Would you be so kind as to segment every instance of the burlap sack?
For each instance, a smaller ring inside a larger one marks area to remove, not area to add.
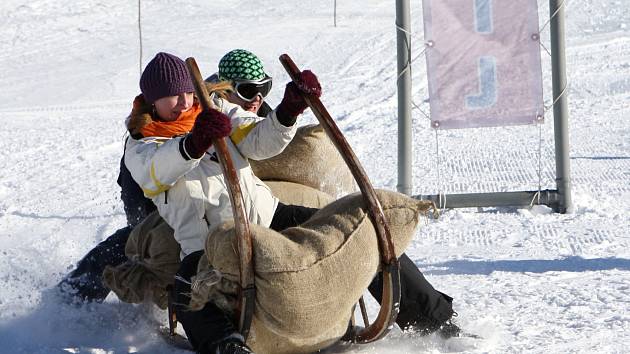
[[[133,303],[142,303],[145,299],[151,300],[163,309],[167,307],[167,299],[166,286],[171,285],[179,265],[179,254],[180,248],[173,235],[173,231],[155,211],[146,220],[133,230],[126,245],[126,254],[130,260],[116,267],[107,266],[103,275],[105,285],[112,289],[122,301]],[[286,204],[302,205],[307,207],[322,208],[333,200],[332,196],[310,187],[289,182],[266,182],[276,197]],[[218,296],[211,298],[214,302],[222,303],[224,308],[230,308],[235,300],[227,295],[236,291],[235,284],[224,284],[227,289]],[[215,274],[207,271],[198,275],[198,279],[204,279],[206,286],[210,284]],[[207,299],[205,295],[203,303],[197,305],[193,300],[189,306],[194,309],[203,307]],[[214,291],[219,291],[216,285]]]
[[[205,253],[199,261],[198,273],[195,279],[197,286],[196,290],[197,296],[192,298],[189,307],[193,310],[199,310],[204,307],[205,303],[209,301],[213,302],[230,314],[232,314],[236,304],[236,300],[237,284],[230,281],[222,281],[219,273],[209,266]],[[332,202],[334,198],[326,193],[310,187],[295,183],[282,181],[265,181],[272,191],[273,195],[279,198],[282,203],[289,205],[298,205],[320,209]]]
[[[322,191],[303,185],[291,182],[281,181],[265,181],[265,185],[269,186],[274,196],[276,196],[282,203],[287,204],[298,205],[315,208],[321,208],[330,203],[335,199],[332,196]]]
[[[362,196],[357,193],[338,200],[323,208],[308,221],[298,227],[290,228],[281,233],[256,225],[251,225],[255,270],[256,304],[252,326],[248,343],[256,353],[311,353],[335,343],[346,331],[353,307],[376,274],[380,259],[376,235],[373,225],[365,211]],[[206,244],[207,263],[222,274],[219,282],[206,288],[218,290],[213,294],[203,294],[208,298],[217,298],[229,294],[228,299],[221,304],[233,304],[234,292],[228,294],[238,280],[239,272],[233,224],[227,223],[210,235]],[[392,235],[396,253],[400,255],[411,241],[419,220],[419,214],[429,209],[427,202],[419,201],[395,192],[379,190],[377,194],[382,206]],[[193,292],[193,298],[200,295]]]
[[[131,303],[139,303],[150,300],[163,309],[167,308],[168,301],[167,286],[174,284],[174,277],[179,267],[180,261],[180,247],[174,238],[174,231],[159,215],[156,210],[148,216],[144,221],[133,229],[125,246],[125,253],[130,260],[116,267],[106,266],[103,275],[103,283],[114,291],[121,300]]]
[[[298,128],[294,138],[281,154],[271,158],[258,161],[250,160],[251,166],[256,176],[265,181],[287,181],[308,186],[324,192],[334,197],[338,197],[357,190],[353,177],[341,156],[320,125],[309,125]]]

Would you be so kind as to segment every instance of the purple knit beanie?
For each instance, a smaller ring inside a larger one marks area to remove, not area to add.
[[[152,103],[161,98],[169,96],[175,96],[187,92],[195,92],[194,87],[186,66],[185,62],[181,59],[171,54],[160,52],[148,63],[143,72],[140,79],[140,89],[147,103]]]

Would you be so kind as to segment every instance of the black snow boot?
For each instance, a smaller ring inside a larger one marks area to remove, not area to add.
[[[214,354],[254,354],[242,341],[235,339],[231,338],[221,342],[216,345],[216,349]]]
[[[462,333],[460,328],[449,319],[449,320],[440,326],[437,330],[438,335],[442,337],[444,339],[448,339],[454,337],[459,337]]]
[[[440,322],[433,320],[426,319],[418,322],[403,329],[406,330],[410,330],[423,336],[428,335],[435,333],[444,339],[448,339],[454,337],[460,337],[462,333],[461,329],[454,323],[453,318],[458,316],[455,311],[452,317],[444,321]]]
[[[57,286],[64,302],[68,303],[95,302],[103,302],[111,290],[102,283],[102,274],[107,265],[114,267],[126,261],[125,246],[131,232],[132,228],[128,226],[118,230],[113,234],[93,248],[92,250],[77,263],[77,267],[60,282]]]

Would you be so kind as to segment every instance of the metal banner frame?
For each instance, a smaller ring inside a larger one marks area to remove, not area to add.
[[[553,108],[556,174],[556,190],[461,194],[441,195],[415,195],[414,198],[434,201],[439,207],[456,208],[506,206],[527,207],[538,195],[538,203],[548,206],[558,213],[572,212],[571,187],[569,157],[568,122],[568,109],[566,93],[567,78],[566,73],[564,10],[564,0],[549,0],[552,73]],[[409,69],[411,56],[410,35],[409,0],[396,0],[396,11],[398,67],[398,163],[398,191],[410,196],[413,187],[411,169],[412,156],[411,119],[411,78]],[[448,203],[441,203],[444,196]]]

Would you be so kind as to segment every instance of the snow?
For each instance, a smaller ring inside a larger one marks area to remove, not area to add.
[[[0,254],[0,353],[177,353],[156,335],[142,308],[124,303],[110,296],[105,303],[77,308],[62,306],[51,300],[49,291],[90,248],[126,223],[116,180],[125,131],[123,121],[139,88],[137,2],[116,0],[106,1],[3,0],[0,6],[0,88]],[[480,334],[484,339],[423,337],[395,329],[383,340],[367,345],[339,346],[329,352],[364,353],[509,353],[626,352],[630,338],[630,31],[630,4],[617,0],[575,0],[566,2],[567,60],[569,81],[570,155],[574,213],[559,215],[540,205],[531,209],[497,208],[447,210],[419,230],[407,252],[435,287],[455,298],[456,320],[466,331]],[[337,27],[333,26],[333,2],[280,2],[268,0],[242,1],[160,1],[142,2],[143,65],[159,50],[196,58],[203,74],[212,74],[222,54],[241,46],[258,54],[277,83],[268,101],[278,103],[287,77],[276,58],[288,52],[300,67],[313,69],[324,85],[323,102],[341,127],[376,188],[396,189],[397,162],[395,5],[391,0],[337,1]],[[556,188],[552,112],[548,112],[543,126],[440,131],[437,138],[423,113],[414,110],[414,194],[510,191]],[[413,100],[428,113],[426,78],[422,48],[422,12],[420,0],[412,3]],[[545,103],[551,104],[550,58],[542,49]],[[539,0],[541,27],[549,16],[548,4]],[[548,26],[542,34],[543,44],[549,49]],[[304,124],[316,121],[310,113],[299,121]],[[149,317],[166,318],[162,312]]]

